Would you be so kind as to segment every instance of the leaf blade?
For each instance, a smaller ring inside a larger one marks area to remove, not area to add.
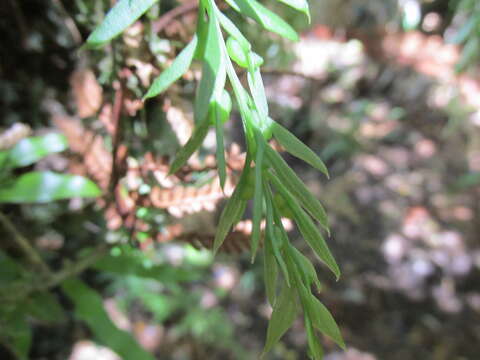
[[[75,197],[81,197],[86,198],[99,196],[102,192],[92,181],[81,176],[73,175],[61,174],[45,171],[47,172],[29,172],[19,177],[9,184],[0,189],[0,203],[43,203]]]
[[[289,153],[298,158],[304,161],[324,174],[329,177],[328,169],[320,158],[307,146],[294,135],[284,127],[277,123],[273,121],[272,129],[273,135],[279,142]]]
[[[156,78],[145,95],[144,94],[143,100],[154,97],[158,95],[164,91],[180,78],[187,71],[190,66],[193,59],[198,42],[197,36],[195,35],[188,45],[184,48],[176,58],[173,63]]]
[[[98,48],[104,45],[117,36],[129,26],[131,25],[159,0],[119,0],[114,7],[110,9],[102,23],[91,33],[86,42],[88,48]]]
[[[269,146],[266,146],[266,156],[274,168],[278,177],[285,185],[291,193],[295,195],[300,201],[303,207],[305,207],[312,217],[318,220],[322,226],[327,231],[329,231],[328,218],[326,213],[323,207],[320,203],[311,193],[295,173],[287,164],[280,155]]]

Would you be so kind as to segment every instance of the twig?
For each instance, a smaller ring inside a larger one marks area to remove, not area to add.
[[[96,248],[87,256],[72,264],[66,265],[59,271],[50,275],[45,282],[31,282],[27,284],[23,283],[18,283],[2,289],[1,302],[14,301],[27,297],[35,292],[42,292],[48,290],[57,286],[70,277],[81,274],[82,272],[86,270],[107,254],[110,247],[106,244],[102,244]]]
[[[31,264],[35,266],[47,275],[51,275],[51,270],[28,240],[19,232],[7,216],[0,212],[0,222],[3,226],[12,236],[14,240],[18,246],[24,253]]]
[[[71,34],[72,38],[77,46],[81,45],[83,41],[82,36],[73,18],[71,17],[66,9],[63,4],[61,0],[52,0],[53,3],[57,8],[63,17],[63,19],[65,26]]]
[[[112,123],[114,131],[112,135],[113,139],[112,160],[112,165],[110,179],[109,190],[109,194],[113,194],[113,193],[118,181],[118,173],[119,169],[118,158],[118,150],[121,138],[122,137],[121,120],[123,105],[124,96],[123,91],[123,84],[119,81],[118,86],[115,92],[113,108],[112,113]]]
[[[198,8],[198,0],[194,0],[188,2],[169,11],[164,14],[157,20],[152,24],[152,29],[154,33],[157,33],[164,29],[169,23],[177,17],[184,14],[194,10]]]

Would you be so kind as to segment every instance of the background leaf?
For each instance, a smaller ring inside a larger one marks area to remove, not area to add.
[[[272,129],[273,135],[279,142],[289,153],[298,158],[306,162],[323,173],[328,177],[329,177],[328,171],[325,165],[321,159],[307,146],[288,130],[279,124],[273,121]]]
[[[101,190],[90,180],[81,176],[61,174],[46,171],[48,172],[29,172],[4,185],[0,190],[0,203],[43,203],[52,201],[77,197],[87,198],[100,196]]]
[[[102,299],[99,294],[77,278],[71,278],[62,283],[62,290],[74,304],[75,308],[75,313],[78,318],[86,323],[100,342],[113,350],[124,359],[149,360],[154,360],[153,356],[140,347],[131,335],[115,326],[104,309]]]
[[[196,34],[191,41],[180,53],[174,61],[170,66],[170,67],[163,71],[160,76],[156,78],[146,94],[143,99],[147,99],[158,95],[164,91],[169,87],[183,75],[189,69],[197,47],[198,39]]]
[[[55,133],[51,133],[46,135],[35,137],[31,137],[23,139],[8,151],[8,155],[7,166],[14,167],[18,167],[30,165],[36,162],[46,156],[53,153],[57,153],[65,150],[68,146],[65,136]]]
[[[119,0],[116,4],[107,14],[103,21],[87,39],[87,46],[93,48],[100,47],[105,44],[118,35],[137,20],[141,16],[159,0]]]
[[[298,41],[298,35],[290,25],[277,15],[256,1],[254,0],[228,0],[228,3],[232,5],[233,8],[239,9],[242,14],[251,18],[268,30],[278,34],[292,41]]]
[[[297,315],[298,307],[295,292],[286,286],[284,286],[274,306],[270,321],[268,326],[266,343],[262,355],[263,356],[270,351],[285,333],[292,325]]]

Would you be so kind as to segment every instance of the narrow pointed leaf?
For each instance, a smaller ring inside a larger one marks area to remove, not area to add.
[[[273,121],[272,129],[274,137],[278,140],[281,145],[291,154],[296,157],[304,161],[320,171],[329,177],[328,171],[325,165],[321,159],[307,146],[288,130],[279,124]]]
[[[240,217],[242,216],[246,206],[246,201],[241,198],[241,194],[247,178],[251,160],[247,159],[241,176],[239,182],[223,210],[220,217],[215,236],[213,247],[213,252],[216,253],[224,241],[226,236],[234,224],[239,221]]]
[[[239,43],[239,44],[245,53],[251,50],[251,45],[234,23],[226,16],[222,12],[217,9],[216,13],[221,26],[227,33]]]
[[[320,203],[306,187],[304,184],[278,153],[268,146],[266,148],[266,156],[274,168],[279,179],[292,194],[299,199],[302,205],[309,212],[311,216],[318,220],[325,230],[329,231],[327,215],[323,207]]]
[[[200,123],[196,126],[193,133],[191,137],[188,141],[177,153],[175,158],[170,167],[169,175],[177,172],[187,161],[191,156],[201,145],[208,132],[210,124],[210,119],[206,118]]]
[[[292,27],[280,17],[265,7],[255,0],[229,0],[228,4],[235,4],[231,6],[244,15],[253,19],[266,29],[293,41],[298,41],[298,35]]]
[[[295,220],[301,233],[305,240],[310,246],[316,254],[329,268],[335,275],[337,279],[340,277],[340,271],[338,266],[326,243],[324,238],[311,219],[299,205],[292,195],[277,177],[271,174],[270,179],[272,179],[274,187],[280,192],[287,202],[295,216]]]
[[[249,71],[247,75],[247,78],[252,97],[261,119],[267,119],[268,113],[268,105],[263,82],[259,68],[252,69],[251,59],[249,59]]]
[[[280,2],[284,3],[284,4],[293,8],[305,14],[307,18],[309,23],[310,23],[311,19],[309,8],[309,6],[307,0],[277,0]]]
[[[307,315],[305,315],[304,319],[305,327],[307,334],[307,338],[309,350],[309,355],[311,359],[316,360],[322,360],[323,358],[323,350],[321,345],[316,335],[313,327],[311,321]]]
[[[95,336],[100,342],[113,350],[123,359],[150,360],[154,359],[152,355],[142,348],[130,334],[117,328],[106,312],[103,305],[102,299],[99,294],[77,278],[71,278],[63,282],[62,287],[63,291],[74,305],[76,317],[86,323]]]
[[[225,156],[224,145],[223,126],[222,115],[219,104],[215,103],[213,108],[214,108],[216,120],[215,122],[216,130],[216,156],[218,172],[221,187],[223,190],[225,185],[226,179],[226,169]]]
[[[239,66],[243,68],[248,68],[247,52],[243,49],[241,45],[235,38],[231,37],[230,36],[227,40],[226,44],[228,53],[231,59]]]
[[[97,186],[91,181],[81,176],[61,174],[50,172],[29,172],[4,185],[0,190],[0,203],[44,203],[59,200],[80,197],[86,198],[99,196],[101,192]]]
[[[256,135],[257,145],[257,151],[255,161],[255,181],[253,217],[252,234],[251,238],[252,246],[251,253],[252,251],[252,263],[254,262],[256,254],[259,244],[261,232],[260,228],[263,210],[263,201],[264,197],[263,192],[263,183],[262,178],[264,150],[266,145],[261,135],[257,131]]]
[[[288,287],[290,287],[290,280],[288,271],[280,250],[282,246],[282,239],[280,235],[281,231],[280,227],[281,226],[283,226],[280,221],[280,226],[274,224],[272,195],[268,184],[264,183],[264,188],[266,208],[266,241],[270,243],[273,254],[285,278]]]
[[[278,270],[273,249],[272,240],[267,234],[265,237],[264,260],[264,278],[267,297],[271,306],[274,306],[276,298],[276,286],[278,274]]]
[[[294,247],[290,245],[288,248],[289,252],[300,271],[304,283],[309,289],[312,284],[315,284],[319,292],[321,289],[321,285],[314,267],[310,260],[307,258],[299,251]]]
[[[103,21],[87,39],[87,46],[93,48],[100,47],[105,44],[118,35],[137,20],[141,16],[159,0],[119,0],[116,4],[107,14]]]
[[[187,71],[190,66],[198,43],[197,36],[195,35],[189,44],[183,49],[170,66],[170,67],[163,71],[160,76],[156,78],[147,93],[144,97],[144,100],[150,98],[154,97],[158,95],[164,91],[169,87],[183,75]]]
[[[276,302],[268,326],[266,343],[262,355],[263,356],[271,350],[285,333],[292,325],[297,315],[297,309],[298,309],[295,292],[286,286],[284,286]]]
[[[216,16],[210,16],[208,24],[208,32],[206,42],[204,57],[204,63],[202,69],[202,77],[198,86],[194,109],[196,122],[200,122],[207,116],[210,104],[214,98],[220,95],[223,90],[226,78],[226,65],[222,49],[223,43],[223,39]]]
[[[313,326],[323,333],[328,336],[343,349],[347,348],[346,347],[343,338],[339,329],[333,317],[329,311],[316,297],[312,295],[307,301],[307,310],[310,318],[312,322]]]
[[[8,152],[7,166],[12,167],[18,167],[30,165],[36,162],[46,156],[53,153],[57,153],[65,150],[69,146],[64,135],[53,133],[52,133],[36,137],[30,137],[23,139],[19,142],[11,149]]]

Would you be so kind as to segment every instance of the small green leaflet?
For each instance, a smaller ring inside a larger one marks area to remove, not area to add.
[[[327,245],[323,237],[311,219],[299,205],[292,195],[277,177],[272,174],[268,177],[272,180],[275,187],[282,195],[286,199],[288,204],[295,215],[295,220],[302,235],[310,246],[321,260],[324,262],[335,275],[337,279],[340,277],[340,270]]]
[[[187,71],[191,64],[195,51],[197,47],[198,40],[196,34],[191,41],[180,53],[176,58],[169,68],[162,72],[160,76],[156,78],[146,94],[143,99],[146,99],[154,97],[158,95],[167,89],[171,85],[181,77]]]
[[[78,318],[86,323],[95,336],[100,342],[113,350],[123,359],[148,360],[154,360],[153,356],[141,347],[130,334],[116,327],[104,309],[102,299],[99,294],[77,278],[71,278],[63,282],[62,287],[63,292],[66,294],[75,307],[75,314]]]
[[[42,136],[25,138],[18,143],[11,149],[9,150],[8,155],[7,166],[14,167],[28,166],[36,162],[46,156],[53,153],[57,153],[65,150],[68,146],[67,140],[63,135],[55,133],[51,133]]]
[[[278,34],[292,41],[298,41],[298,35],[294,29],[290,25],[277,15],[265,7],[255,0],[229,0],[228,3],[231,4],[234,9],[251,18],[268,30]]]
[[[281,269],[286,281],[288,287],[290,287],[290,280],[289,275],[286,264],[282,257],[280,250],[282,243],[281,231],[280,226],[282,226],[281,221],[279,226],[274,226],[273,213],[273,209],[272,196],[270,188],[268,183],[264,182],[264,188],[266,208],[266,232],[265,241],[270,243],[275,258]]]
[[[462,43],[468,39],[468,38],[473,32],[478,24],[480,20],[480,16],[476,15],[478,16],[471,16],[468,20],[460,29],[457,34],[453,37],[452,42],[452,43],[457,44],[458,44]]]
[[[270,321],[268,326],[266,343],[263,351],[261,357],[264,357],[278,342],[285,333],[292,325],[297,315],[297,309],[298,309],[295,292],[288,287],[284,286],[274,306]]]
[[[226,44],[227,48],[227,51],[231,59],[239,66],[243,68],[247,68],[248,64],[246,52],[242,47],[240,43],[233,37],[229,37],[227,40]]]
[[[216,253],[224,241],[231,228],[239,219],[242,216],[245,209],[246,201],[241,199],[241,193],[248,176],[248,171],[250,164],[250,160],[247,158],[240,180],[222,212],[220,218],[215,237],[213,247],[213,252]]]
[[[320,203],[311,193],[295,173],[287,164],[280,155],[269,146],[266,146],[266,155],[276,172],[276,173],[280,180],[290,192],[298,198],[304,208],[305,207],[312,217],[318,220],[322,226],[327,231],[329,231],[327,215],[323,207]]]
[[[61,174],[50,172],[29,172],[4,185],[0,190],[0,203],[43,203],[58,200],[79,197],[87,198],[100,196],[101,192],[97,186],[91,181],[81,176]]]
[[[25,300],[21,306],[24,307],[28,315],[46,324],[56,324],[66,321],[66,316],[64,310],[56,298],[52,293],[48,292],[42,292],[40,293],[36,293],[34,297]]]
[[[247,76],[249,86],[253,99],[256,108],[261,119],[267,119],[269,110],[263,82],[259,68],[253,68],[252,58],[248,53],[249,61],[249,70]]]
[[[209,17],[208,30],[204,56],[204,63],[202,69],[202,77],[198,86],[195,101],[194,113],[196,122],[202,121],[207,116],[210,104],[212,100],[220,96],[225,84],[226,76],[226,69],[224,56],[222,48],[224,41],[215,15]]]
[[[320,344],[316,335],[310,319],[305,313],[304,317],[304,321],[305,327],[307,334],[307,338],[309,350],[310,351],[309,356],[314,360],[322,360],[323,358],[323,350]]]
[[[177,172],[186,162],[190,157],[201,145],[208,132],[210,125],[210,120],[207,116],[201,123],[196,126],[193,133],[191,137],[188,141],[178,152],[170,167],[169,175]]]
[[[276,298],[276,285],[278,274],[278,269],[273,250],[272,239],[269,235],[265,236],[264,263],[264,279],[267,297],[271,306],[274,306]]]
[[[103,21],[87,39],[87,47],[94,48],[98,48],[105,44],[118,35],[137,20],[141,16],[159,0],[119,0],[116,4],[107,14]]]
[[[216,140],[216,157],[218,170],[218,174],[220,182],[221,188],[224,189],[226,180],[226,164],[225,159],[224,140],[222,115],[222,111],[219,104],[215,101],[213,104],[213,110],[215,113]]]
[[[323,173],[328,177],[329,177],[328,171],[325,165],[321,159],[307,146],[288,130],[276,122],[272,122],[272,129],[274,137],[278,140],[281,145],[291,154],[296,157],[304,161]]]
[[[239,44],[245,53],[251,50],[251,45],[249,42],[235,25],[232,21],[216,8],[215,9],[216,13],[221,26],[227,33],[239,43]]]
[[[251,245],[252,243],[251,249],[252,255],[251,259],[252,263],[254,262],[257,250],[259,245],[261,232],[260,228],[263,210],[263,198],[264,200],[263,187],[262,175],[263,167],[262,169],[263,162],[264,152],[266,144],[262,136],[261,136],[258,131],[255,134],[257,145],[257,151],[255,161],[255,178],[254,201],[252,226]]]
[[[289,254],[292,258],[296,264],[300,271],[301,276],[305,285],[310,289],[311,285],[315,284],[319,292],[321,289],[321,285],[313,265],[308,258],[307,258],[299,251],[294,247],[289,244],[288,251],[289,249]]]
[[[32,331],[26,315],[25,311],[22,307],[18,306],[12,311],[7,311],[7,307],[5,305],[4,309],[0,309],[0,322],[2,325],[0,328],[0,338],[7,340],[5,343],[8,347],[15,355],[20,360],[27,360],[29,357],[29,353],[32,337]]]
[[[308,22],[309,24],[311,20],[311,18],[309,8],[309,6],[307,0],[278,0],[278,1],[287,5],[303,13],[307,16]]]
[[[347,348],[346,347],[340,331],[333,317],[326,307],[313,295],[308,297],[306,306],[307,306],[306,312],[307,311],[312,322],[314,327],[323,333],[328,336],[343,349]]]

